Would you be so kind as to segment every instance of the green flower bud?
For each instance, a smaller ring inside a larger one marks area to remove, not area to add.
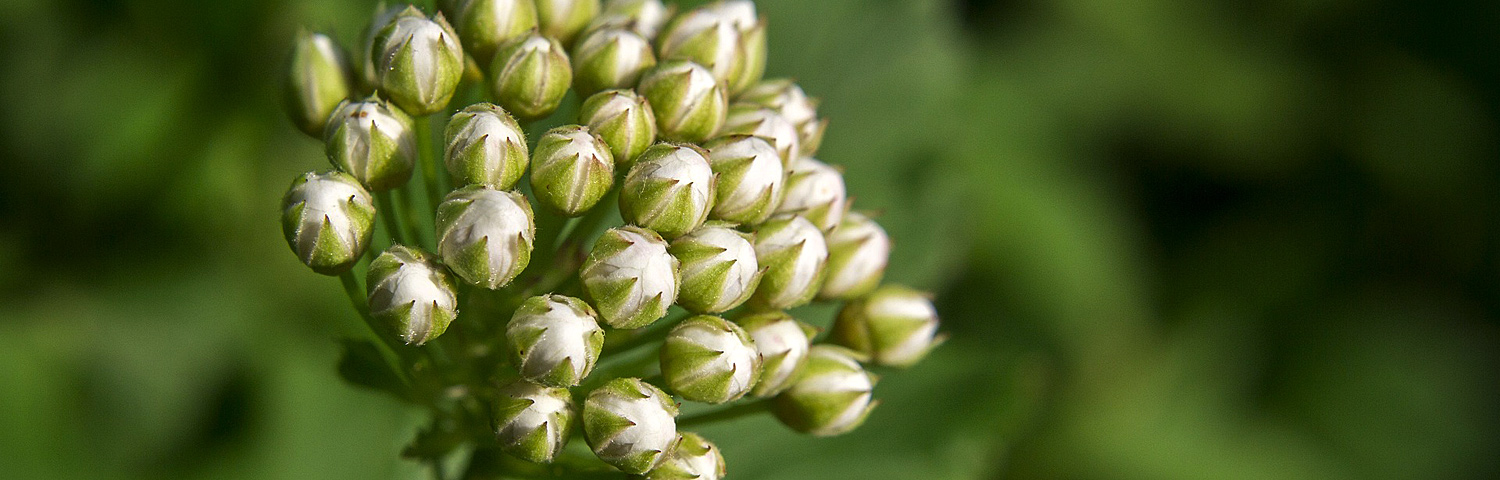
[[[813,158],[805,157],[794,162],[789,169],[785,195],[776,213],[794,213],[805,217],[824,231],[829,231],[838,225],[847,210],[846,192],[842,174],[837,170]]]
[[[743,135],[734,135],[710,140],[704,147],[708,149],[711,166],[716,175],[716,201],[709,217],[738,224],[753,225],[762,222],[771,215],[781,201],[785,181],[783,163],[779,154],[771,144],[763,138]]]
[[[607,89],[630,89],[638,83],[642,73],[656,65],[656,58],[649,43],[633,31],[621,28],[600,28],[587,33],[574,50],[574,87],[582,98]]]
[[[662,27],[671,16],[673,8],[668,7],[660,0],[606,0],[601,15],[594,20],[590,28],[614,27],[631,29],[647,40],[654,39]]]
[[[295,178],[283,200],[283,230],[288,244],[301,260],[316,272],[328,275],[341,274],[354,265],[365,252],[372,236],[375,211],[371,195],[351,176],[338,172],[314,173],[310,172]]]
[[[830,334],[831,341],[865,354],[878,364],[899,367],[908,367],[921,359],[931,350],[946,339],[935,335],[938,324],[938,317],[929,295],[901,286],[890,285],[879,288],[866,297],[847,303],[840,312]]]
[[[791,166],[794,160],[800,157],[800,138],[796,126],[772,109],[750,104],[736,104],[730,108],[724,128],[720,131],[720,135],[751,135],[761,137],[772,143],[782,161],[783,166]]]
[[[383,28],[377,36],[371,54],[374,59],[380,90],[398,106],[414,115],[423,116],[441,111],[449,102],[463,74],[464,66],[464,54],[457,34],[440,13],[430,20],[414,7],[408,7]]]
[[[375,57],[372,53],[375,49],[377,38],[385,27],[389,25],[395,18],[411,6],[394,5],[388,7],[381,1],[376,7],[371,19],[371,23],[366,26],[362,32],[360,48],[357,52],[358,57],[359,79],[363,93],[372,94],[379,86],[379,71],[375,62]]]
[[[522,380],[500,388],[495,403],[496,438],[502,450],[521,459],[536,463],[550,463],[568,442],[573,426],[574,417],[572,397],[568,389],[543,386]]]
[[[511,40],[525,35],[538,26],[538,17],[535,4],[532,0],[456,0],[452,16],[463,43],[469,51],[470,55],[477,59],[492,59],[499,46]]]
[[[745,54],[741,31],[737,29],[734,20],[715,7],[723,4],[714,4],[698,8],[678,16],[668,23],[657,42],[662,60],[690,60],[707,68],[718,81],[725,85],[741,76],[745,65]]]
[[[411,118],[383,100],[373,98],[363,101],[343,101],[329,118],[325,131],[326,153],[335,167],[353,176],[370,189],[377,192],[395,188],[407,182],[411,175],[416,154],[416,142]]]
[[[567,216],[576,216],[593,208],[612,187],[614,180],[614,161],[608,146],[587,127],[572,125],[554,128],[542,136],[538,141],[531,179],[532,189],[539,202]]]
[[[679,262],[668,253],[666,242],[654,232],[636,227],[626,226],[606,231],[596,242],[583,265],[580,274],[585,292],[607,324],[615,328],[630,329],[643,327],[663,317],[668,307],[676,301],[679,282]]]
[[[804,304],[811,300],[820,288],[824,275],[828,252],[824,237],[815,225],[801,216],[781,215],[773,218],[759,228],[757,232],[756,253],[758,259],[766,271],[752,298],[756,306],[772,309],[786,309]]]
[[[725,474],[726,469],[723,456],[715,445],[697,434],[683,431],[675,446],[665,457],[658,466],[645,475],[646,480],[720,480]]]
[[[710,71],[698,64],[682,60],[671,60],[660,63],[644,75],[637,90],[652,104],[660,134],[664,139],[687,142],[699,142],[714,136],[724,123],[727,110],[727,95],[724,86],[714,78]]]
[[[600,10],[600,0],[537,0],[539,27],[542,34],[548,37],[553,38],[565,45],[571,45],[574,39],[598,14]]]
[[[669,388],[675,393],[688,400],[712,404],[720,404],[740,398],[758,381],[761,374],[761,357],[748,333],[739,326],[716,316],[700,315],[685,320],[670,331],[659,352],[661,372]]]
[[[454,183],[459,185],[476,184],[486,184],[502,190],[514,187],[524,173],[529,163],[525,132],[511,116],[500,107],[487,103],[478,103],[465,108],[454,115],[450,120],[444,131],[446,141],[444,153],[445,163]]]
[[[598,358],[604,342],[604,331],[599,327],[595,311],[581,299],[559,295],[544,295],[529,298],[517,309],[507,327],[506,336],[514,364],[522,377],[540,384],[556,387],[570,387],[576,385],[591,372]]]
[[[491,92],[502,107],[524,120],[534,120],[546,117],[556,110],[570,87],[572,79],[571,65],[562,45],[555,40],[532,34],[511,41],[503,45],[494,57],[491,69],[493,77],[490,81]]]
[[[402,245],[394,245],[371,262],[367,277],[369,294],[368,301],[370,312],[374,317],[394,324],[401,338],[408,344],[423,344],[442,334],[457,315],[456,286],[444,267],[433,254]]]
[[[654,469],[677,441],[676,420],[678,408],[669,395],[658,388],[636,378],[617,378],[590,392],[584,403],[582,415],[586,440],[598,457],[605,462],[627,473],[642,474]]]
[[[686,309],[698,313],[720,313],[738,306],[748,300],[760,278],[760,269],[750,235],[725,227],[710,224],[702,227],[672,242],[669,252],[680,261],[681,286],[677,302]]]
[[[743,92],[757,83],[764,77],[768,53],[765,20],[759,20],[750,28],[741,32],[741,41],[744,64],[738,75],[727,82],[730,93],[736,93]]]
[[[876,378],[861,367],[853,353],[839,347],[824,345],[811,347],[806,367],[789,388],[773,399],[772,409],[777,418],[794,430],[818,436],[830,436],[845,433],[861,425],[878,402],[872,402],[872,392]]]
[[[352,87],[347,55],[337,43],[325,34],[304,31],[299,34],[289,61],[286,91],[286,106],[293,123],[304,132],[320,139],[329,117],[340,103],[351,94]]]
[[[805,366],[812,338],[816,332],[812,327],[780,311],[774,311],[749,315],[737,321],[750,335],[763,361],[762,377],[751,391],[752,396],[769,397],[777,395],[789,387]]]
[[[579,122],[587,125],[609,145],[616,165],[627,166],[638,156],[655,142],[657,134],[655,114],[650,105],[645,99],[630,89],[604,91],[589,97],[581,106]]]
[[[620,213],[628,223],[651,229],[668,238],[674,238],[687,233],[702,225],[713,205],[714,195],[714,174],[701,147],[690,145],[659,144],[649,148],[640,156],[623,181],[620,197]]]
[[[796,126],[799,133],[801,156],[813,156],[819,148],[827,124],[826,120],[820,121],[817,117],[817,101],[806,96],[805,92],[790,79],[775,79],[760,82],[737,97],[736,101],[760,105],[775,110]]]
[[[871,291],[879,284],[887,265],[891,249],[891,241],[883,228],[871,219],[859,213],[850,212],[844,216],[843,221],[826,237],[830,252],[826,278],[818,297],[828,299],[843,299],[861,296]]]
[[[511,282],[528,265],[533,247],[535,232],[532,209],[526,199],[519,193],[498,190],[484,185],[472,185],[451,192],[437,208],[436,225],[438,240],[438,250],[445,264],[470,284],[493,290],[503,287]]]

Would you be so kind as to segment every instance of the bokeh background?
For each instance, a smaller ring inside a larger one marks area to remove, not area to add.
[[[951,342],[914,369],[886,377],[876,392],[885,402],[855,434],[823,440],[794,435],[767,417],[703,429],[726,453],[733,478],[989,479],[1479,479],[1499,476],[1500,367],[1500,2],[1460,1],[761,0],[771,26],[769,73],[798,78],[833,122],[820,157],[843,166],[858,208],[876,210],[898,244],[889,278],[936,292]],[[327,167],[318,143],[295,131],[280,109],[278,76],[295,29],[304,24],[351,42],[368,19],[371,0],[2,1],[0,9],[0,478],[412,478],[422,472],[396,455],[422,419],[419,411],[338,379],[336,338],[359,327],[334,279],[312,274],[288,253],[277,224],[277,202],[294,174]],[[829,310],[803,310],[809,321],[826,324]]]

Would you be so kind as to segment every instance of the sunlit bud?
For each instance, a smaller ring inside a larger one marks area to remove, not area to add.
[[[837,170],[817,160],[808,157],[804,157],[795,161],[789,169],[785,195],[776,213],[794,213],[805,217],[824,231],[829,231],[838,225],[847,210],[846,193],[842,174]]]
[[[446,142],[444,153],[447,169],[456,185],[485,184],[502,190],[514,187],[525,171],[529,163],[525,134],[516,121],[500,107],[487,103],[478,103],[465,108],[452,117],[444,131]]]
[[[739,326],[716,316],[698,315],[687,319],[673,328],[664,341],[659,353],[661,372],[670,390],[687,400],[712,404],[719,404],[738,399],[748,392],[760,377],[761,358],[748,334]]]
[[[606,231],[597,241],[583,264],[580,274],[585,292],[606,323],[615,328],[630,329],[643,327],[663,317],[668,307],[676,301],[679,282],[679,263],[667,250],[668,244],[654,232],[636,227],[626,226]]]
[[[374,54],[377,38],[385,27],[389,25],[397,16],[407,9],[410,5],[402,5],[386,6],[385,2],[380,2],[376,7],[369,23],[362,32],[360,48],[356,52],[356,59],[361,90],[364,94],[372,94],[379,86],[379,72]]]
[[[637,157],[655,142],[657,131],[654,111],[645,99],[631,90],[606,90],[590,97],[581,105],[579,122],[586,125],[609,145],[616,165],[628,167]]]
[[[614,184],[614,161],[607,145],[587,127],[575,125],[557,127],[549,131],[538,140],[531,179],[533,193],[540,203],[567,216],[576,216],[593,208]]]
[[[555,40],[534,34],[514,39],[501,47],[493,59],[489,84],[492,93],[502,107],[523,120],[534,120],[546,117],[556,110],[570,87],[572,80],[572,71],[569,59],[561,44]]]
[[[745,302],[753,292],[760,277],[760,269],[750,235],[723,226],[710,223],[672,242],[669,252],[680,261],[681,285],[677,303],[686,309],[698,313],[718,313],[727,311]]]
[[[778,394],[790,386],[806,363],[811,341],[816,332],[812,327],[780,311],[772,311],[749,315],[736,321],[750,334],[763,362],[762,377],[751,391],[752,395],[758,397],[770,397]]]
[[[704,6],[678,16],[668,23],[658,40],[658,48],[663,60],[690,60],[707,68],[717,80],[726,85],[740,76],[745,65],[745,58],[740,31],[731,20],[711,6]]]
[[[674,7],[668,7],[660,0],[605,0],[602,14],[593,21],[590,29],[608,27],[629,28],[648,40],[654,39],[662,27],[671,16]]]
[[[506,329],[506,336],[514,364],[522,377],[540,384],[557,387],[570,387],[576,385],[591,372],[603,346],[604,334],[597,321],[595,311],[581,299],[559,295],[544,295],[529,298],[516,310]]]
[[[731,107],[720,135],[733,135],[738,134],[758,136],[770,141],[779,154],[784,166],[792,165],[793,161],[800,156],[800,138],[796,126],[774,110],[756,105],[740,103]]]
[[[493,57],[499,46],[512,39],[524,36],[537,26],[537,12],[533,0],[453,0],[454,5],[451,16],[455,20],[454,24],[469,54],[477,59],[488,59]]]
[[[799,133],[801,156],[813,156],[819,148],[827,124],[827,120],[819,120],[817,114],[817,101],[809,98],[801,88],[790,79],[773,79],[760,82],[736,97],[736,102],[745,102],[760,105],[775,110],[796,126]]]
[[[352,93],[351,77],[347,56],[341,47],[325,34],[304,31],[298,34],[289,62],[286,83],[286,106],[293,123],[304,132],[320,139],[329,116],[339,104]]]
[[[588,393],[582,412],[583,424],[586,440],[598,458],[627,473],[644,474],[657,466],[677,442],[676,419],[678,408],[670,396],[658,388],[636,378],[617,378]]]
[[[356,179],[344,173],[331,171],[323,173],[308,172],[293,181],[283,200],[282,217],[283,231],[289,245],[299,258],[316,272],[328,275],[341,274],[353,266],[366,251],[373,231],[375,210],[371,196]]]
[[[877,403],[872,401],[872,391],[875,381],[874,377],[862,368],[851,352],[840,347],[825,345],[818,345],[811,348],[806,366],[790,387],[774,398],[772,409],[777,418],[794,430],[818,436],[830,436],[845,433],[861,425]]]
[[[757,83],[764,77],[768,53],[765,20],[759,20],[749,29],[741,31],[741,41],[743,56],[743,65],[738,75],[730,79],[727,83],[730,93],[738,93],[746,90]]]
[[[724,123],[727,110],[727,97],[725,87],[713,77],[711,72],[699,64],[682,60],[662,61],[643,76],[638,91],[650,102],[656,115],[659,134],[668,141],[699,142],[714,136]]]
[[[556,39],[564,45],[571,45],[576,36],[597,16],[600,10],[600,0],[536,0],[538,11],[539,28],[542,34],[548,37]]]
[[[656,468],[644,475],[647,480],[720,480],[725,474],[726,469],[724,458],[716,446],[699,435],[688,432],[682,432],[676,444]]]
[[[574,87],[582,98],[607,89],[629,89],[636,85],[644,71],[656,65],[656,58],[649,43],[633,31],[621,28],[600,28],[587,33],[573,51],[574,71]]]
[[[535,235],[532,210],[525,197],[518,193],[498,190],[485,185],[472,185],[451,192],[437,208],[436,223],[439,253],[447,266],[470,284],[493,290],[509,284],[529,263]]]
[[[779,154],[771,144],[763,138],[744,135],[737,135],[716,138],[703,145],[708,149],[711,167],[716,175],[716,201],[709,217],[739,224],[753,225],[760,223],[772,214],[781,201],[785,181],[783,163]]]
[[[891,241],[883,228],[865,215],[851,212],[844,216],[842,221],[827,237],[830,254],[825,282],[819,294],[819,298],[836,299],[846,299],[863,295],[874,289],[881,281],[890,256]]]
[[[370,313],[375,317],[391,323],[406,343],[420,345],[441,335],[457,316],[456,285],[436,256],[418,249],[396,244],[384,252],[370,264],[367,280],[369,293],[368,302]]]
[[[375,40],[375,48],[372,52],[381,92],[394,103],[412,115],[423,116],[438,112],[446,107],[463,75],[464,65],[464,54],[457,34],[440,13],[430,20],[414,7],[408,7],[382,28]]]
[[[928,294],[897,285],[888,285],[877,289],[866,297],[847,303],[840,312],[830,333],[831,341],[868,355],[873,362],[886,366],[907,367],[922,359],[930,350],[944,341],[945,337],[936,335],[938,317]]]
[[[714,199],[714,174],[702,149],[692,145],[659,144],[649,148],[640,156],[623,181],[620,197],[620,211],[625,222],[653,230],[667,238],[674,238],[694,230],[706,220]]]
[[[410,178],[416,154],[416,145],[411,117],[384,101],[373,97],[364,101],[344,101],[331,115],[325,128],[325,146],[327,155],[335,167],[353,176],[370,189],[377,192],[399,187]]]
[[[781,215],[772,218],[757,230],[756,253],[762,267],[767,269],[752,298],[754,305],[772,309],[786,309],[804,304],[811,300],[821,286],[828,254],[827,246],[822,231],[801,216]]]
[[[550,463],[567,443],[573,427],[574,417],[571,394],[567,389],[543,386],[520,380],[499,389],[495,401],[496,438],[502,450],[521,459],[536,463]]]

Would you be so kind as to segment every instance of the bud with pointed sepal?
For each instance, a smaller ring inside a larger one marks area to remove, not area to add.
[[[801,156],[812,156],[818,151],[828,121],[817,119],[817,101],[806,96],[802,88],[789,79],[773,79],[762,81],[736,97],[736,101],[756,104],[775,110],[796,126],[799,133]]]
[[[707,68],[715,79],[726,85],[740,77],[745,66],[745,55],[741,32],[736,26],[735,21],[717,8],[723,4],[711,4],[687,12],[678,16],[668,23],[658,39],[658,49],[663,60],[690,60]]]
[[[379,86],[379,71],[377,67],[374,53],[377,38],[385,27],[389,25],[394,19],[409,7],[401,5],[387,6],[383,1],[378,3],[371,17],[371,21],[363,30],[361,37],[361,43],[356,53],[356,59],[361,92],[365,94],[373,94]]]
[[[464,53],[457,34],[440,13],[430,20],[414,7],[409,7],[396,16],[376,37],[373,55],[381,92],[394,103],[413,115],[424,116],[438,112],[447,106],[463,75],[464,65]]]
[[[759,227],[756,233],[756,253],[761,265],[766,271],[752,298],[753,304],[764,309],[787,309],[805,304],[811,300],[818,291],[825,275],[828,252],[824,236],[813,224],[801,216],[787,215],[778,215]]]
[[[384,252],[371,263],[367,276],[369,294],[368,303],[371,315],[393,324],[406,344],[423,344],[441,335],[457,315],[456,285],[436,256],[418,249],[396,244]]]
[[[454,183],[459,185],[478,184],[489,185],[502,190],[513,188],[524,173],[529,163],[525,132],[509,114],[498,106],[487,103],[480,103],[466,107],[451,118],[445,130],[445,163]]]
[[[580,215],[594,207],[613,186],[614,178],[614,161],[607,145],[587,127],[575,125],[556,127],[549,131],[538,140],[531,179],[532,189],[539,203],[570,217]]]
[[[498,390],[495,403],[496,438],[502,450],[521,459],[536,463],[550,463],[568,442],[574,424],[573,401],[568,389],[543,386],[523,380],[519,380]]]
[[[591,24],[590,29],[611,27],[631,29],[644,38],[648,40],[654,39],[662,27],[672,15],[674,7],[669,7],[660,0],[606,0],[602,12]]]
[[[866,295],[880,283],[889,260],[891,248],[891,240],[883,228],[867,216],[854,212],[844,215],[843,221],[827,237],[830,253],[825,282],[819,294],[820,299],[845,299]]]
[[[598,358],[604,342],[604,333],[598,324],[596,312],[585,302],[577,298],[551,294],[529,298],[516,310],[505,331],[513,362],[522,377],[540,384],[556,387],[574,387],[591,372]]]
[[[533,0],[456,0],[450,14],[464,46],[468,49],[468,54],[477,59],[491,59],[499,46],[511,40],[525,35],[537,27],[538,23],[536,7]]]
[[[606,323],[615,328],[630,329],[643,327],[663,317],[668,309],[676,300],[679,282],[679,262],[667,251],[668,245],[656,232],[636,227],[627,226],[608,230],[598,239],[583,264],[580,275],[585,292]]]
[[[372,235],[375,212],[372,197],[355,178],[343,173],[331,171],[322,173],[307,172],[293,181],[283,200],[283,230],[288,244],[302,261],[316,272],[328,275],[338,275],[352,267],[365,253]]]
[[[583,425],[586,439],[598,458],[626,473],[643,474],[655,468],[672,448],[677,440],[676,419],[678,408],[670,396],[658,388],[636,378],[617,378],[588,393],[582,411]]]
[[[640,156],[623,181],[620,197],[620,211],[626,222],[653,230],[667,238],[675,238],[695,229],[705,221],[714,201],[714,175],[706,157],[707,152],[696,146],[685,144],[658,144],[649,148]]]
[[[576,36],[597,16],[600,10],[600,0],[536,0],[538,11],[539,28],[542,34],[548,37],[556,39],[564,45],[571,45]]]
[[[938,316],[928,294],[897,285],[888,285],[877,289],[866,297],[847,303],[840,312],[830,333],[831,341],[865,354],[878,364],[897,367],[907,367],[920,360],[935,347],[943,342],[946,337],[936,335]]]
[[[716,200],[709,218],[745,225],[754,225],[762,222],[772,214],[781,201],[785,179],[783,164],[779,154],[771,143],[762,138],[744,135],[736,135],[717,138],[706,143],[711,166],[716,176]]]
[[[817,345],[810,349],[808,361],[803,371],[789,388],[774,398],[771,409],[777,418],[794,430],[818,436],[830,436],[845,433],[861,425],[878,402],[871,401],[875,377],[864,369],[856,359],[858,355],[844,348],[828,345]]]
[[[753,104],[739,103],[730,108],[725,125],[721,131],[720,135],[751,135],[761,137],[771,142],[781,159],[783,166],[790,166],[796,158],[800,157],[800,138],[795,125],[774,110]]]
[[[724,459],[717,446],[698,435],[690,432],[682,432],[675,446],[666,456],[658,466],[645,475],[646,480],[718,480],[724,477],[726,470]]]
[[[352,93],[351,76],[348,58],[344,51],[335,41],[325,34],[304,31],[299,33],[289,61],[285,99],[288,112],[295,125],[304,132],[316,138],[321,138],[328,119],[338,105]]]
[[[556,110],[570,87],[572,80],[572,71],[569,58],[560,42],[533,33],[510,41],[502,46],[495,55],[491,67],[492,77],[489,81],[491,92],[501,106],[521,119],[529,121],[544,118]]]
[[[643,152],[655,142],[657,134],[655,114],[649,103],[634,91],[626,89],[607,90],[591,96],[581,105],[579,122],[586,125],[609,145],[615,164],[626,168]]]
[[[492,290],[498,289],[510,283],[529,263],[535,236],[533,213],[528,201],[519,193],[498,190],[486,185],[471,185],[451,192],[437,208],[436,227],[438,238],[438,249],[444,263],[469,284]]]
[[[607,89],[629,89],[637,85],[642,73],[656,65],[656,59],[649,42],[631,30],[620,28],[600,28],[587,33],[573,51],[574,69],[574,87],[583,98]]]
[[[817,331],[813,327],[797,320],[781,311],[760,312],[736,320],[750,335],[763,361],[762,377],[751,391],[751,395],[759,397],[775,396],[788,388],[801,372],[806,363],[811,342]]]
[[[644,75],[637,89],[651,104],[656,116],[659,134],[667,140],[690,142],[700,142],[715,135],[725,122],[728,102],[726,90],[722,83],[715,79],[710,71],[698,64],[683,60],[662,61]]]
[[[698,313],[721,313],[738,306],[748,300],[760,278],[761,273],[751,236],[712,222],[672,242],[669,252],[679,260],[682,282],[677,302],[687,310]]]
[[[846,191],[842,174],[836,169],[813,158],[805,157],[794,162],[788,172],[785,195],[776,213],[794,213],[805,217],[824,231],[830,231],[839,224],[847,210]]]
[[[661,372],[669,388],[675,393],[687,400],[712,404],[719,404],[738,399],[750,391],[761,375],[761,357],[748,333],[740,326],[715,316],[701,315],[687,318],[669,332],[659,352]]]
[[[416,145],[411,118],[400,110],[380,99],[372,97],[363,101],[344,101],[329,118],[325,131],[326,152],[332,164],[340,170],[353,176],[370,189],[378,192],[399,187],[410,179],[416,155]]]
[[[728,80],[727,84],[729,91],[733,94],[745,91],[761,80],[765,74],[768,52],[765,19],[759,19],[749,28],[741,31],[741,49],[743,53],[743,66],[738,75]]]

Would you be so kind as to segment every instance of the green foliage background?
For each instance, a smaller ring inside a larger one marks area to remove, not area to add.
[[[877,210],[898,244],[889,278],[936,291],[952,341],[911,371],[886,376],[876,392],[885,401],[861,430],[831,440],[797,436],[764,417],[703,429],[725,451],[733,478],[1363,479],[1494,478],[1500,471],[1496,454],[1500,273],[1500,5],[1492,2],[1305,0],[1234,2],[1056,0],[948,1],[761,0],[771,26],[771,75],[797,77],[832,121],[821,159],[844,166],[859,208]],[[420,412],[338,380],[336,336],[359,329],[334,279],[311,274],[289,254],[277,228],[276,203],[294,174],[327,166],[318,143],[295,131],[278,107],[280,65],[298,25],[330,31],[350,44],[368,18],[371,1],[8,1],[0,2],[0,385],[0,476],[8,478],[412,478],[421,470],[396,454],[421,420]],[[804,318],[826,325],[830,311],[811,307]]]

